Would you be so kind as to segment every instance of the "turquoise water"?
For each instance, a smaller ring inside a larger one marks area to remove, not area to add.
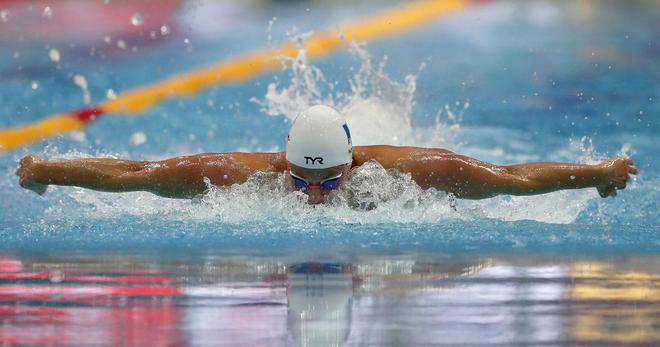
[[[135,117],[106,116],[80,131],[0,154],[0,265],[0,296],[0,340],[26,343],[87,344],[92,338],[111,344],[141,344],[160,335],[163,345],[230,344],[284,345],[527,344],[653,343],[660,340],[658,274],[660,235],[658,156],[660,56],[657,21],[660,5],[611,2],[497,2],[472,6],[411,32],[347,48],[322,60],[308,61],[302,51],[296,62],[283,62],[283,69],[238,84],[210,89],[194,96],[164,102]],[[533,161],[594,161],[622,153],[632,156],[642,173],[614,199],[600,199],[595,190],[568,191],[533,197],[501,197],[480,201],[451,201],[442,192],[425,191],[376,165],[359,169],[354,176],[378,178],[351,186],[379,207],[368,212],[340,204],[311,208],[290,193],[273,188],[283,177],[264,177],[190,201],[164,199],[145,193],[112,194],[52,186],[42,198],[20,188],[13,173],[20,157],[30,152],[45,158],[107,156],[145,160],[202,152],[282,150],[289,123],[299,109],[320,102],[334,105],[346,114],[356,144],[382,143],[442,147],[498,164]],[[16,126],[55,112],[84,107],[86,92],[92,105],[113,94],[186,70],[278,42],[383,8],[388,4],[336,5],[240,5],[218,2],[188,2],[180,4],[169,24],[170,33],[152,39],[147,30],[136,38],[101,34],[94,38],[29,36],[24,38],[0,36],[0,127]],[[17,25],[18,12],[12,11],[0,25]],[[157,320],[162,330],[146,329],[139,321]],[[73,81],[77,74],[87,81],[87,92]],[[52,61],[51,49],[60,53],[59,62]],[[40,7],[31,10],[44,21]],[[64,337],[52,331],[72,332]]]

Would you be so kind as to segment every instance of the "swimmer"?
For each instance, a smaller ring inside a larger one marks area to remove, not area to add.
[[[48,185],[74,186],[109,192],[147,191],[168,198],[192,198],[208,191],[205,179],[217,187],[243,183],[257,172],[284,172],[290,176],[288,187],[308,194],[308,203],[321,204],[332,190],[340,189],[348,178],[350,170],[369,161],[376,161],[386,169],[392,169],[409,175],[422,189],[435,188],[465,199],[482,199],[502,194],[517,195],[535,195],[566,189],[596,188],[601,197],[615,196],[638,171],[629,157],[613,157],[595,165],[551,162],[530,163],[499,166],[439,148],[404,147],[384,145],[352,146],[351,135],[344,117],[331,107],[317,104],[302,112],[293,123],[289,132],[285,152],[271,153],[208,153],[174,158],[153,162],[97,158],[66,160],[41,160],[33,155],[27,155],[21,161],[16,173],[20,178],[20,185],[41,195],[45,193]]]

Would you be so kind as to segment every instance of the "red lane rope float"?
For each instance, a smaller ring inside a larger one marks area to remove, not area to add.
[[[72,113],[75,118],[84,123],[94,120],[98,117],[102,115],[104,111],[101,107],[97,106],[98,107],[86,108],[75,111]]]
[[[277,48],[259,51],[221,61],[215,65],[182,73],[165,79],[118,95],[116,99],[106,101],[97,106],[64,113],[55,114],[30,124],[8,129],[0,130],[0,149],[9,150],[43,139],[70,131],[82,129],[89,123],[107,113],[126,114],[135,114],[167,98],[194,94],[208,87],[242,81],[268,70],[274,69],[280,66],[280,56],[296,57],[299,48],[293,43],[287,43]],[[362,41],[384,37],[420,26],[440,16],[462,8],[471,3],[482,1],[468,0],[427,0],[404,5],[383,11],[373,16],[341,26],[337,29],[322,31],[306,39],[303,45],[309,58],[317,58],[330,54],[343,46],[346,41]]]

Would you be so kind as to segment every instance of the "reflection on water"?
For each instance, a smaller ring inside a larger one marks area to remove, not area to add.
[[[660,258],[656,257],[643,262],[637,259],[619,262],[615,264],[602,262],[586,263],[577,262],[571,265],[571,276],[577,283],[570,289],[570,298],[578,304],[572,305],[575,312],[571,320],[572,335],[581,341],[608,341],[627,344],[660,341],[660,308],[657,304],[660,300]]]
[[[300,259],[260,256],[251,257],[208,251],[195,256],[94,253],[4,255],[0,256],[0,345],[85,345],[89,344],[166,346],[181,345],[338,346],[342,345],[501,344],[632,343],[653,344],[660,341],[660,255],[572,260],[523,256],[480,257],[464,255],[405,254],[397,256],[361,255],[349,260]]]

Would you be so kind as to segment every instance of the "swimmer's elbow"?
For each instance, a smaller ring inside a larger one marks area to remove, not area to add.
[[[457,180],[463,184],[456,184],[453,192],[458,198],[477,200],[491,198],[500,195],[528,195],[535,194],[538,188],[535,183],[522,175],[512,172],[505,167],[493,166],[486,169],[482,168],[475,172],[467,173],[466,178]]]
[[[514,166],[501,166],[502,173],[500,188],[500,194],[517,195],[517,196],[534,195],[544,193],[544,187],[542,183],[535,180],[530,177],[516,167]]]

